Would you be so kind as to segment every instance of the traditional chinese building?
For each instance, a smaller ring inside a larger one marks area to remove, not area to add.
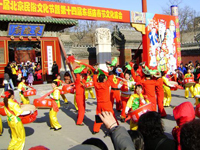
[[[58,35],[59,35],[58,31],[77,25],[77,20],[67,19],[63,19],[47,17],[20,16],[12,15],[0,15],[0,25],[1,23],[0,30],[0,77],[2,80],[4,72],[4,68],[7,64],[9,62],[15,61],[19,64],[22,62],[30,61],[40,63],[42,68],[43,79],[46,80],[51,73],[51,69],[53,61],[56,61],[60,69],[62,65],[61,62],[61,52],[59,40]]]

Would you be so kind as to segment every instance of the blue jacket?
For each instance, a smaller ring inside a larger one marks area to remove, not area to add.
[[[180,68],[182,67],[178,67],[179,70],[182,71],[183,74],[185,75],[187,73],[187,69],[184,67]]]

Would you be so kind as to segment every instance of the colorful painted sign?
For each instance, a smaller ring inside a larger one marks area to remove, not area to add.
[[[156,67],[160,70],[164,71],[168,70],[168,73],[174,73],[174,71],[177,67],[177,58],[178,56],[177,45],[179,38],[177,38],[176,32],[176,19],[174,16],[170,16],[155,14],[146,13],[146,49],[147,49],[146,53],[143,53],[145,60],[143,60],[147,62],[148,66],[152,68],[156,68]]]
[[[22,0],[0,0],[0,13],[5,14],[25,15],[40,16],[44,17],[45,16],[49,16],[59,18],[81,19],[86,20],[99,20],[108,21],[119,22],[130,23],[130,11],[113,9],[107,8],[94,7],[81,5],[70,4],[66,3],[48,2],[49,1],[26,0],[20,1]]]
[[[13,23],[9,23],[8,32],[8,36],[22,36],[26,37],[30,36],[35,37],[44,35],[43,34],[45,25],[43,24],[23,24]]]

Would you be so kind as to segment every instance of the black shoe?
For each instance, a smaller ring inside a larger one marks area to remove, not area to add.
[[[117,112],[121,112],[121,110],[117,110]]]
[[[125,118],[121,118],[120,120],[123,124],[125,122]]]
[[[56,128],[50,127],[50,131],[51,130]]]
[[[188,99],[188,97],[184,97],[187,99]]]
[[[98,132],[93,131],[92,134],[94,135],[98,133]]]
[[[55,127],[54,131],[57,131],[63,128],[61,127],[57,129]]]

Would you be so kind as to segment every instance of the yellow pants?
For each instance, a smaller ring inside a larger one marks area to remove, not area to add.
[[[68,101],[64,94],[61,94],[61,96],[65,103],[68,103]]]
[[[11,136],[12,138],[9,144],[8,149],[9,150],[23,150],[25,143],[25,130],[23,125],[21,121],[18,121],[16,124],[15,120],[10,120],[12,121],[8,121],[8,125],[10,126],[11,132]]]
[[[193,86],[189,86],[191,87],[185,87],[185,98],[188,98],[189,96],[189,90],[192,96],[193,99],[194,95],[193,90],[194,92]]]
[[[86,88],[85,91],[85,99],[88,99],[88,96],[89,92],[91,96],[94,100],[95,98],[95,96],[92,90],[92,88]]]
[[[74,94],[74,105],[76,110],[78,110],[78,108],[76,100],[76,94]]]
[[[21,94],[20,96],[21,98],[22,103],[25,104],[30,104],[30,102],[28,97],[23,97],[25,96]]]
[[[130,121],[130,130],[137,130],[138,128],[138,124],[131,120]]]
[[[0,135],[2,135],[3,130],[3,126],[1,116],[0,118]]]
[[[165,86],[164,87],[164,100],[163,105],[166,106],[170,106],[171,100],[171,91],[169,87]]]
[[[54,111],[53,108],[51,108],[49,114],[50,122],[50,126],[53,128],[57,129],[62,127],[59,123],[57,119],[57,112]]]

